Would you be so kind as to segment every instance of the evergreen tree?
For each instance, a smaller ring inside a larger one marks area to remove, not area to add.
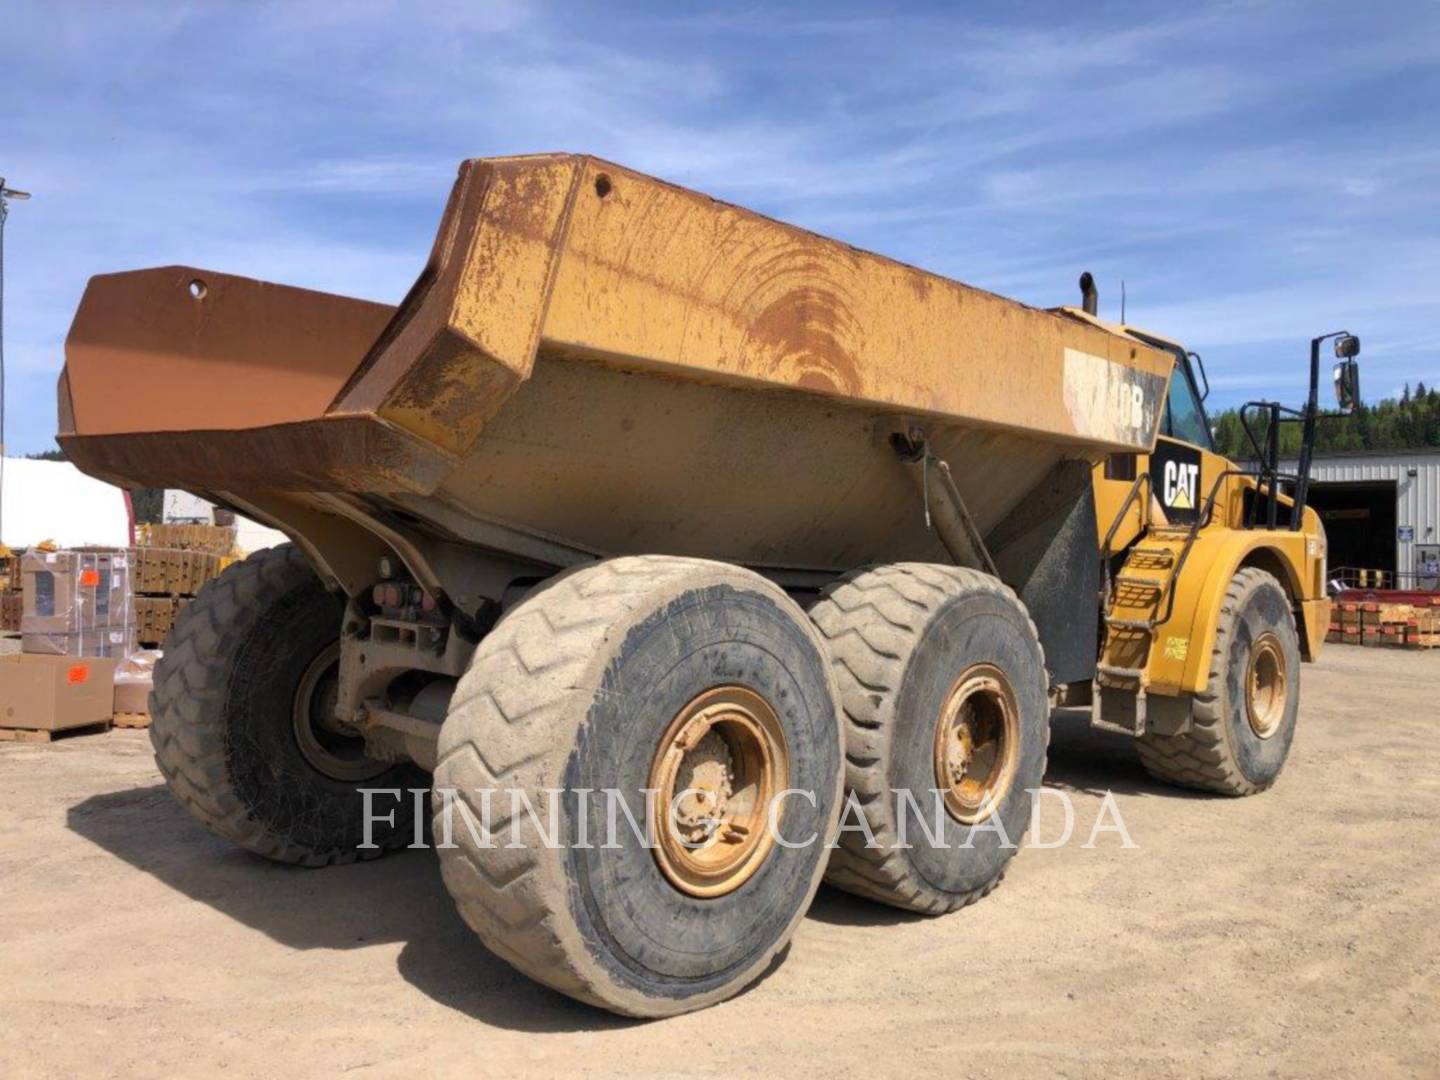
[[[1362,404],[1349,416],[1323,417],[1317,425],[1316,451],[1391,451],[1440,446],[1440,390],[1417,382],[1414,392],[1407,383],[1400,398],[1385,399],[1372,406]],[[1256,456],[1246,437],[1237,409],[1229,409],[1212,416],[1212,429],[1218,451],[1231,459],[1247,460]],[[1282,457],[1294,457],[1298,452],[1302,431],[1299,423],[1286,423],[1281,428],[1280,441]],[[1255,437],[1263,448],[1266,438],[1264,418],[1253,414],[1249,418]]]

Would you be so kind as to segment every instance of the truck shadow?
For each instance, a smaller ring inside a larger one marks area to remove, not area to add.
[[[67,809],[67,826],[75,833],[187,897],[204,904],[288,948],[344,950],[403,942],[396,964],[402,978],[433,1000],[490,1025],[534,1033],[610,1030],[639,1023],[582,1004],[535,983],[486,950],[460,918],[442,882],[435,853],[427,850],[402,850],[375,861],[315,870],[279,865],[240,850],[205,831],[182,810],[162,783],[150,786],[92,796]],[[786,949],[748,991],[755,989],[783,961]],[[203,954],[204,942],[196,942],[197,954]]]
[[[397,966],[402,978],[437,1002],[486,1023],[529,1032],[604,1030],[635,1023],[578,1003],[538,985],[486,950],[460,919],[442,882],[432,851],[399,851],[377,861],[313,871],[274,864],[239,850],[200,828],[179,806],[162,783],[94,796],[68,808],[67,825],[73,832],[193,900],[202,902],[288,948],[345,950],[402,942]],[[1055,713],[1046,785],[1099,794],[1190,796],[1148,778],[1127,738],[1090,729],[1085,713]],[[821,887],[809,917],[834,925],[879,926],[925,918]]]
[[[1220,797],[1176,787],[1152,778],[1141,764],[1131,736],[1091,728],[1088,709],[1057,709],[1051,715],[1051,740],[1044,782],[1046,786],[1097,795],[1110,791],[1119,796],[1160,796],[1184,799],[1207,799]]]
[[[460,919],[442,881],[433,851],[403,850],[376,861],[314,870],[277,865],[242,851],[203,830],[179,806],[162,783],[147,787],[92,796],[68,809],[67,824],[72,831],[193,900],[201,902],[289,948],[345,950],[403,942],[397,964],[401,977],[434,1000],[491,1025],[532,1032],[602,1030],[632,1023],[539,986],[487,951]]]

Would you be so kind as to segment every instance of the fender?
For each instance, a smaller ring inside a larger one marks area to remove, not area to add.
[[[1304,582],[1297,568],[1307,566],[1307,545],[1317,545],[1318,531],[1255,531],[1216,528],[1200,531],[1175,586],[1175,603],[1171,619],[1157,628],[1155,650],[1149,666],[1151,691],[1171,695],[1202,692],[1209,678],[1211,656],[1225,591],[1236,572],[1244,565],[1257,565],[1277,576],[1296,607],[1305,659],[1313,660],[1325,633],[1329,604],[1321,588],[1317,595],[1313,583]],[[1309,550],[1309,560],[1316,560],[1319,552]]]

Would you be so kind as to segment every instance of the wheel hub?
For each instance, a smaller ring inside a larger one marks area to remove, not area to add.
[[[387,762],[378,762],[366,755],[363,738],[337,731],[333,716],[338,696],[338,675],[340,644],[336,642],[319,653],[306,668],[296,689],[292,709],[292,724],[297,745],[306,762],[323,775],[341,782],[358,782],[374,778],[391,767]]]
[[[947,813],[960,824],[975,825],[987,819],[1010,790],[1019,762],[1019,712],[1014,693],[1004,673],[992,665],[982,664],[969,668],[960,676],[941,708],[934,739],[934,767],[937,789],[943,793]]]
[[[1254,734],[1261,739],[1268,739],[1276,733],[1283,723],[1287,700],[1287,675],[1283,650],[1278,638],[1272,633],[1265,633],[1257,640],[1252,648],[1245,678],[1245,703],[1247,719]]]
[[[759,869],[775,844],[767,820],[772,798],[789,784],[788,751],[777,715],[761,695],[741,686],[723,686],[699,695],[674,718],[662,736],[653,762],[648,786],[656,792],[650,839],[656,862],[673,886],[695,897],[718,897],[738,889]]]

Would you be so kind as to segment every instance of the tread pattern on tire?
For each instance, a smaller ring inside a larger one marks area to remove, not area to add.
[[[1022,613],[1039,650],[1038,632],[1013,590],[994,577],[972,569],[938,564],[902,563],[857,570],[828,587],[809,613],[826,639],[837,676],[844,727],[847,801],[851,792],[879,846],[866,848],[864,837],[848,829],[841,833],[827,869],[826,881],[845,891],[912,911],[939,914],[963,908],[991,893],[1003,880],[1004,870],[974,890],[956,895],[941,894],[912,874],[898,841],[897,819],[887,774],[893,730],[893,709],[910,655],[938,608],[952,596],[983,591],[1005,598]]]
[[[213,833],[253,853],[280,862],[311,866],[353,862],[358,858],[372,858],[408,842],[407,830],[399,829],[372,851],[340,847],[318,851],[277,833],[255,817],[233,785],[227,759],[227,737],[222,720],[229,693],[230,660],[246,630],[246,615],[277,601],[313,573],[301,551],[287,544],[257,552],[230,566],[205,585],[177,617],[154,673],[154,684],[149,700],[151,723],[149,730],[155,761],[173,794],[186,810]]]
[[[1147,732],[1135,742],[1142,764],[1154,778],[1179,786],[1234,796],[1256,795],[1273,785],[1274,779],[1259,784],[1246,778],[1238,765],[1228,735],[1227,707],[1223,694],[1230,645],[1240,608],[1248,592],[1267,583],[1280,590],[1279,582],[1267,571],[1247,566],[1236,573],[1228,586],[1221,605],[1206,689],[1193,697],[1191,729],[1187,733],[1167,736]],[[1289,622],[1294,631],[1293,613]]]
[[[545,848],[531,814],[521,809],[518,836],[523,846],[510,847],[512,823],[507,806],[495,799],[490,822],[494,846],[478,853],[460,817],[461,803],[478,822],[483,808],[471,797],[474,790],[521,788],[531,793],[564,786],[562,776],[574,743],[571,727],[589,710],[571,701],[579,693],[589,699],[596,666],[601,662],[607,635],[627,626],[627,616],[660,589],[679,586],[699,569],[723,569],[782,595],[779,589],[746,570],[698,559],[662,556],[629,556],[575,568],[550,579],[508,613],[482,641],[455,694],[441,737],[435,780],[433,833],[438,844],[444,837],[442,788],[455,791],[453,849],[440,851],[443,877],[463,919],[492,951],[535,980],[587,1003],[631,1015],[654,1016],[697,1008],[709,999],[669,1003],[617,984],[594,959],[581,938],[566,903],[571,887],[562,852]],[[535,811],[551,829],[543,799],[536,799]],[[761,969],[784,944],[783,940],[751,970]]]

